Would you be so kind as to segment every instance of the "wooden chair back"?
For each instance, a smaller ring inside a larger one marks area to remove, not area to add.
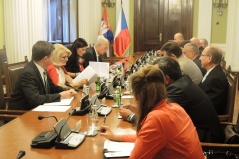
[[[219,118],[221,122],[228,122],[233,123],[233,118],[235,105],[237,93],[238,77],[236,74],[232,74],[231,72],[231,68],[229,64],[227,71],[226,70],[226,75],[229,85],[228,92],[228,96],[226,110],[226,114],[224,115],[219,115]]]
[[[6,90],[6,96],[9,97],[11,96],[12,91],[14,88],[17,80],[19,76],[21,71],[28,62],[27,56],[25,56],[25,61],[20,62],[16,63],[12,63],[12,64],[5,63],[4,68],[5,74]]]
[[[0,78],[0,109],[5,109],[5,105],[6,106],[4,95],[5,96],[4,94],[3,83],[3,78]],[[0,77],[2,77],[2,73],[0,69]]]
[[[7,104],[6,102],[4,93],[3,88],[3,82],[1,77],[0,82],[0,121],[4,121],[4,122],[12,120],[18,117],[26,112],[27,111],[21,110],[8,110]],[[0,71],[0,77],[2,74],[0,69]]]

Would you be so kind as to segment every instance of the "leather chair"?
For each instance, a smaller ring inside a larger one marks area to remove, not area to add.
[[[15,110],[8,110],[7,107],[6,100],[3,89],[3,82],[1,77],[0,82],[0,120],[6,122],[7,122],[15,118],[20,116],[21,115],[27,111]],[[0,69],[0,71],[0,78],[2,74],[1,71]]]
[[[235,104],[237,93],[238,77],[238,75],[236,74],[232,74],[231,71],[231,66],[229,65],[227,70],[226,71],[226,76],[228,80],[229,84],[228,95],[228,99],[226,109],[226,114],[224,115],[219,115],[219,118],[221,122],[226,122],[233,123],[233,119]]]
[[[6,85],[6,97],[10,98],[12,91],[14,88],[17,80],[19,76],[21,71],[28,62],[27,56],[25,56],[25,60],[21,62],[9,64],[6,62],[4,66],[5,79]]]

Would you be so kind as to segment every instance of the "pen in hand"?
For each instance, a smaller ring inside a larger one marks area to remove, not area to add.
[[[104,117],[103,125],[105,125],[106,121],[106,114]],[[106,131],[107,130],[103,129],[102,128],[101,133],[105,133]]]

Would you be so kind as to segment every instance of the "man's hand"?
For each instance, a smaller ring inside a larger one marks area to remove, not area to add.
[[[73,89],[69,89],[71,90],[64,91],[58,94],[62,95],[61,96],[61,99],[68,99],[77,95],[77,92]]]

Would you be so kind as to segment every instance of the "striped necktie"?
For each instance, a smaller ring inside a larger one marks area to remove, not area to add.
[[[48,93],[48,87],[47,78],[47,74],[45,70],[43,73],[43,77],[44,85],[46,93]]]

